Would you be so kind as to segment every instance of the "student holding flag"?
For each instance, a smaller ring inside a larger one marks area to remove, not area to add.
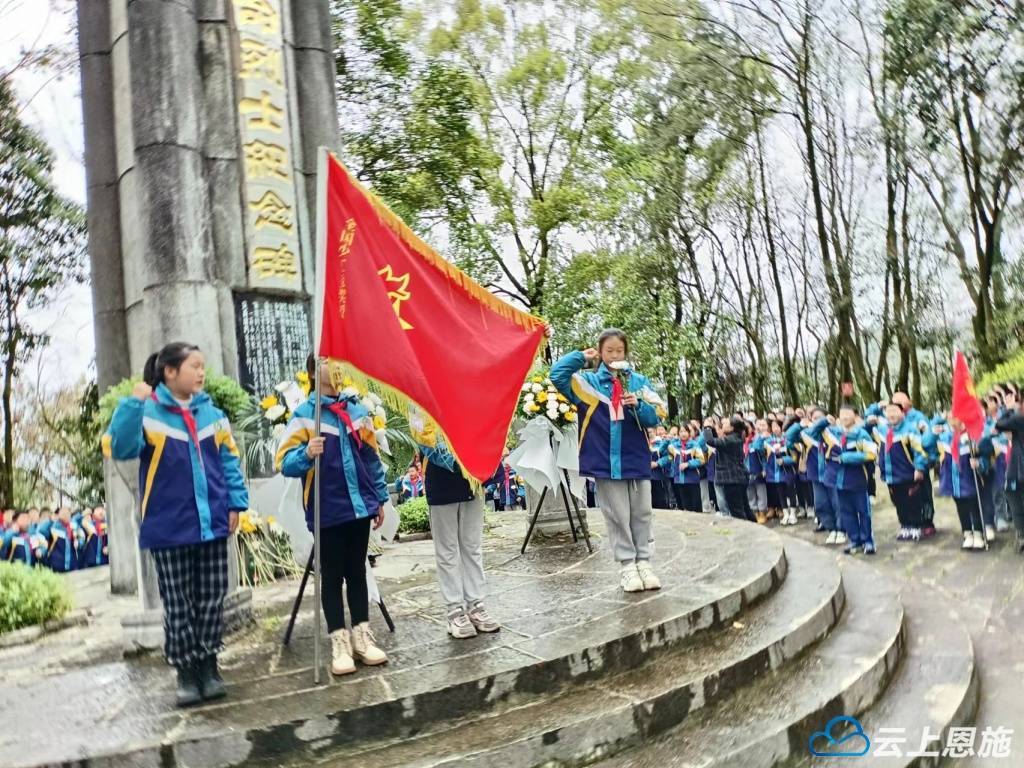
[[[357,393],[339,392],[332,385],[329,368],[325,361],[318,367],[314,355],[307,359],[307,371],[311,382],[319,375],[322,414],[319,436],[315,432],[314,412],[317,392],[296,408],[280,440],[275,463],[284,476],[303,479],[303,498],[307,527],[313,531],[315,458],[320,457],[321,553],[322,581],[321,602],[332,646],[331,673],[338,676],[355,673],[355,659],[367,666],[386,664],[387,656],[376,644],[368,619],[368,596],[366,562],[371,522],[375,530],[384,522],[384,505],[389,499],[383,466],[377,452],[371,415],[361,403]],[[343,589],[347,595],[352,631],[346,628],[342,597]]]
[[[962,443],[961,437],[966,437],[969,449],[969,467],[973,476],[965,487],[965,493],[970,490],[969,486],[973,483],[973,493],[979,507],[979,520],[975,521],[972,512],[969,518],[961,517],[961,527],[967,518],[976,543],[980,537],[981,548],[987,548],[987,543],[995,539],[993,498],[992,489],[995,453],[991,437],[986,431],[986,418],[983,406],[977,397],[965,356],[958,349],[954,356],[952,388],[952,402],[949,422],[955,433],[950,439],[950,456],[956,450],[958,460]],[[956,461],[950,463],[951,470],[960,468],[952,466]]]

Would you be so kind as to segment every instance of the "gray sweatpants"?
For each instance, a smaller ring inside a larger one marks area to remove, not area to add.
[[[596,482],[597,490],[597,502],[603,514],[610,545],[615,560],[621,564],[650,560],[651,523],[653,515],[651,500],[651,480],[619,480],[597,478]]]
[[[483,565],[482,542],[484,502],[480,496],[471,501],[446,505],[430,506],[430,522],[435,554],[438,580],[442,597],[449,612],[461,608],[467,611],[485,598],[486,586]]]
[[[767,510],[767,490],[765,482],[760,480],[747,486],[747,490],[748,504],[751,512],[763,512]]]

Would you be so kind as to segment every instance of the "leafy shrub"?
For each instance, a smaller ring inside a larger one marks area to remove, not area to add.
[[[209,394],[214,405],[224,412],[230,422],[234,425],[238,422],[250,404],[250,394],[230,377],[212,373],[207,373],[204,386],[205,391]],[[130,377],[109,388],[100,399],[98,420],[101,430],[106,430],[110,423],[115,409],[122,398],[130,396],[136,383],[140,382],[142,377]]]
[[[0,563],[0,634],[64,616],[71,608],[71,600],[65,585],[60,576],[51,571],[39,568],[31,568],[21,563]]]
[[[408,501],[398,506],[397,510],[400,516],[399,533],[413,533],[426,532],[430,531],[429,516],[429,510],[426,498],[420,497]]]
[[[1020,385],[1024,385],[1024,352],[1021,352],[982,376],[977,382],[976,389],[980,396],[986,394],[991,387],[997,383],[1010,382]]]

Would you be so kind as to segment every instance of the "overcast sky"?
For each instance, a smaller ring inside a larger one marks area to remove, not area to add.
[[[85,205],[85,179],[83,161],[83,140],[79,74],[76,66],[67,76],[57,76],[52,72],[19,71],[15,76],[15,88],[24,107],[22,118],[41,133],[56,154],[55,180],[61,193]],[[75,379],[90,372],[94,355],[90,290],[88,286],[77,286],[66,291],[59,300],[45,310],[36,311],[28,320],[35,328],[48,331],[52,337],[52,344],[26,368],[33,377],[41,365],[44,381],[50,386]],[[0,0],[0,70],[5,71],[18,61],[23,50],[56,44],[76,54],[74,3],[67,0]]]

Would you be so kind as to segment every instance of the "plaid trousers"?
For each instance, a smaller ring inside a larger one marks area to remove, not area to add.
[[[168,662],[178,668],[189,667],[210,656],[217,654],[223,648],[223,603],[228,591],[228,548],[226,538],[192,545],[152,550],[158,578],[159,591],[164,608],[165,654]]]

